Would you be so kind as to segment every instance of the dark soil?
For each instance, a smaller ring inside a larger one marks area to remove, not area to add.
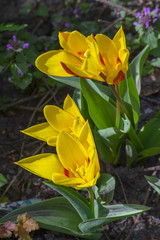
[[[32,90],[29,94],[22,93],[13,86],[8,80],[8,75],[4,74],[1,79],[0,97],[6,96],[11,104],[5,111],[0,111],[0,172],[8,179],[8,184],[12,183],[10,187],[6,192],[5,196],[11,202],[33,198],[38,198],[45,199],[59,195],[42,183],[43,179],[30,174],[26,171],[13,164],[15,161],[33,154],[48,152],[53,152],[53,148],[49,147],[41,142],[23,135],[20,130],[27,128],[28,124],[33,125],[44,121],[43,111],[42,113],[43,106],[50,97],[54,97],[46,104],[61,105],[68,93],[73,94],[73,89],[65,86],[60,88],[56,87],[45,93],[39,93],[37,98],[33,98],[37,93]],[[114,199],[112,204],[125,203],[142,204],[151,207],[151,210],[140,215],[138,219],[136,217],[121,220],[104,226],[102,240],[108,239],[117,240],[160,240],[160,207],[159,196],[154,190],[150,188],[143,175],[150,175],[154,174],[160,179],[160,173],[153,168],[160,164],[160,156],[156,156],[146,160],[146,165],[141,167],[129,168],[122,165],[112,169],[108,164],[102,163],[102,172],[106,171],[114,176],[116,180],[116,187]],[[160,95],[158,90],[155,94],[153,90],[148,96],[141,95],[141,117],[140,126],[142,126],[150,119],[156,115],[160,105]],[[19,15],[12,14],[23,5],[25,1],[13,1],[3,1],[0,10],[1,19],[5,22],[13,22],[17,23],[22,20],[25,24],[27,20],[24,16],[19,19]],[[40,230],[31,233],[33,240],[52,240],[79,239],[79,238],[40,229]],[[53,2],[58,3],[56,6],[57,10],[62,6],[61,1],[51,1],[47,0],[47,4],[53,10]],[[28,98],[28,100],[20,103],[13,104],[16,100]],[[48,97],[38,105],[42,99],[48,93]],[[1,194],[5,193],[6,187],[1,189]],[[133,229],[131,236],[128,238],[130,234],[135,222],[137,223]],[[6,212],[0,211],[0,217]]]

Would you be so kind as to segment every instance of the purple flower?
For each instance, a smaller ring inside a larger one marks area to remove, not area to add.
[[[157,8],[159,7],[155,8],[154,12],[157,13],[159,12],[159,8]]]
[[[149,21],[146,21],[145,24],[146,30],[149,26]]]
[[[75,15],[78,13],[78,9],[74,9],[73,12]]]
[[[133,22],[133,25],[136,26],[138,25],[138,22]]]
[[[52,25],[55,27],[57,27],[57,23],[54,21],[53,20]]]
[[[6,45],[7,51],[8,51],[14,48],[10,45],[12,44],[8,44]]]
[[[28,68],[29,67],[32,67],[32,64],[31,63],[27,63]]]
[[[28,48],[30,44],[28,43],[24,43],[22,47],[24,50],[24,48]]]
[[[16,42],[16,37],[17,36],[13,35],[13,41]]]
[[[48,48],[46,47],[43,49],[46,51],[48,51]]]
[[[17,70],[19,75],[21,75],[22,78],[24,74],[23,73],[19,67],[15,64],[15,66]]]
[[[69,28],[70,26],[70,25],[67,21],[65,24],[65,27]]]
[[[142,17],[142,16],[140,12],[137,12],[137,16],[140,20]]]
[[[145,16],[150,14],[150,8],[144,8],[144,14]]]

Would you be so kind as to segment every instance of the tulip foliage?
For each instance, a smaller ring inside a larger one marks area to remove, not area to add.
[[[45,153],[28,157],[15,163],[30,172],[48,180],[44,183],[63,196],[39,202],[23,208],[13,211],[0,219],[0,224],[4,224],[8,220],[14,221],[18,215],[26,212],[37,221],[40,227],[50,230],[57,231],[83,238],[97,240],[101,238],[101,230],[100,226],[108,223],[117,220],[141,213],[150,208],[141,205],[129,204],[108,205],[114,198],[115,180],[111,175],[106,173],[100,174],[99,153],[104,160],[114,165],[118,164],[122,143],[126,142],[126,163],[128,166],[143,162],[146,157],[160,153],[160,112],[155,118],[151,120],[137,133],[140,111],[140,101],[139,96],[141,88],[141,80],[142,68],[149,51],[149,46],[146,46],[135,58],[130,65],[128,64],[129,52],[126,46],[125,37],[122,26],[113,39],[113,40],[103,34],[91,35],[86,37],[77,31],[69,32],[59,32],[59,39],[62,49],[47,52],[39,56],[36,61],[36,66],[44,73],[48,75],[57,81],[67,84],[75,88],[74,96],[79,108],[77,106],[73,99],[68,95],[64,101],[63,109],[56,106],[48,105],[44,107],[44,114],[46,121],[23,130],[22,132],[30,136],[46,142],[49,146],[56,147],[56,153]],[[158,191],[157,180],[153,179],[147,179]],[[88,190],[89,201],[83,196]],[[81,195],[77,190],[81,190],[84,194]]]
[[[118,164],[122,143],[125,143],[126,164],[129,166],[139,164],[143,164],[146,158],[160,153],[160,129],[159,131],[160,118],[159,113],[155,118],[151,120],[137,132],[140,114],[140,100],[139,96],[141,89],[141,78],[143,65],[149,52],[148,44],[133,60],[129,66],[128,62],[129,52],[126,46],[125,37],[122,26],[113,38],[113,40],[103,34],[91,35],[86,37],[77,31],[69,32],[59,32],[59,41],[62,49],[47,52],[39,56],[36,61],[36,66],[43,72],[55,80],[71,86],[75,88],[75,94],[77,102],[80,102],[79,106],[85,119],[88,119],[92,127],[98,151],[104,160],[114,165]]]

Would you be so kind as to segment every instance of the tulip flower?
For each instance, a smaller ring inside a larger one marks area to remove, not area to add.
[[[126,45],[125,37],[122,26],[112,40],[103,34],[97,34],[94,38],[93,34],[87,37],[86,37],[77,31],[69,32],[59,32],[59,40],[60,44],[63,49],[57,50],[49,51],[39,56],[36,60],[36,65],[39,70],[48,75],[64,77],[72,76],[76,76],[93,79],[100,81],[104,81],[110,84],[115,84],[124,80],[126,73],[128,69],[128,62],[129,52]]]
[[[98,157],[93,137],[88,121],[82,127],[78,138],[72,134],[65,131],[61,131],[57,138],[56,148],[57,154],[48,153],[40,154],[23,159],[16,163],[16,164],[33,173],[41,177],[51,180],[56,184],[73,187],[76,189],[80,189],[93,186],[97,183],[96,182],[100,175],[100,170]]]
[[[30,136],[46,142],[47,142],[47,144],[51,146],[55,146],[57,138],[60,132],[60,131],[64,130],[70,133],[72,133],[76,136],[78,136],[79,132],[85,121],[82,116],[77,106],[73,100],[68,94],[64,102],[63,109],[53,105],[46,105],[44,108],[44,115],[47,121],[48,122],[41,123],[30,127],[22,131],[24,133]]]

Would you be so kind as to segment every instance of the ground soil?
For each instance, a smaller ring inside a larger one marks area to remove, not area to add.
[[[22,158],[38,153],[53,152],[53,148],[51,148],[41,142],[23,135],[20,130],[25,129],[28,125],[32,125],[45,121],[42,110],[46,100],[51,99],[46,103],[61,106],[68,92],[72,95],[73,89],[65,86],[60,88],[55,87],[44,93],[36,93],[34,90],[29,93],[23,93],[14,87],[8,80],[8,74],[4,74],[1,79],[0,97],[4,96],[8,98],[11,105],[4,111],[1,110],[0,115],[0,172],[8,179],[8,184],[12,183],[4,195],[11,202],[33,198],[37,198],[46,199],[52,197],[57,196],[57,193],[47,187],[41,182],[44,180],[36,176],[32,175],[16,166],[14,162]],[[127,203],[143,204],[151,207],[151,210],[142,214],[138,217],[129,218],[114,222],[104,226],[102,240],[108,239],[117,240],[159,240],[160,232],[160,207],[159,196],[154,190],[150,188],[143,175],[154,175],[160,178],[160,173],[153,168],[160,164],[160,156],[154,156],[146,161],[145,166],[138,166],[133,168],[129,168],[123,165],[114,168],[105,163],[102,163],[102,171],[107,171],[115,177],[116,181],[116,186],[113,204],[129,202]],[[140,126],[142,126],[150,119],[156,115],[160,105],[160,96],[159,91],[153,91],[148,94],[141,95],[141,115]],[[10,5],[5,0],[0,11],[2,18],[5,22],[8,21],[18,22],[18,18],[12,13],[25,1],[10,1]],[[79,239],[79,238],[40,229],[32,233],[33,240],[52,240]],[[1,189],[1,196],[5,192],[6,186]],[[52,1],[46,1],[51,7]],[[0,211],[1,216],[6,212]],[[19,100],[24,100],[18,104]],[[33,97],[37,94],[37,98]],[[42,99],[47,95],[46,99]],[[131,230],[134,225],[133,232]],[[2,14],[6,11],[7,14]]]

